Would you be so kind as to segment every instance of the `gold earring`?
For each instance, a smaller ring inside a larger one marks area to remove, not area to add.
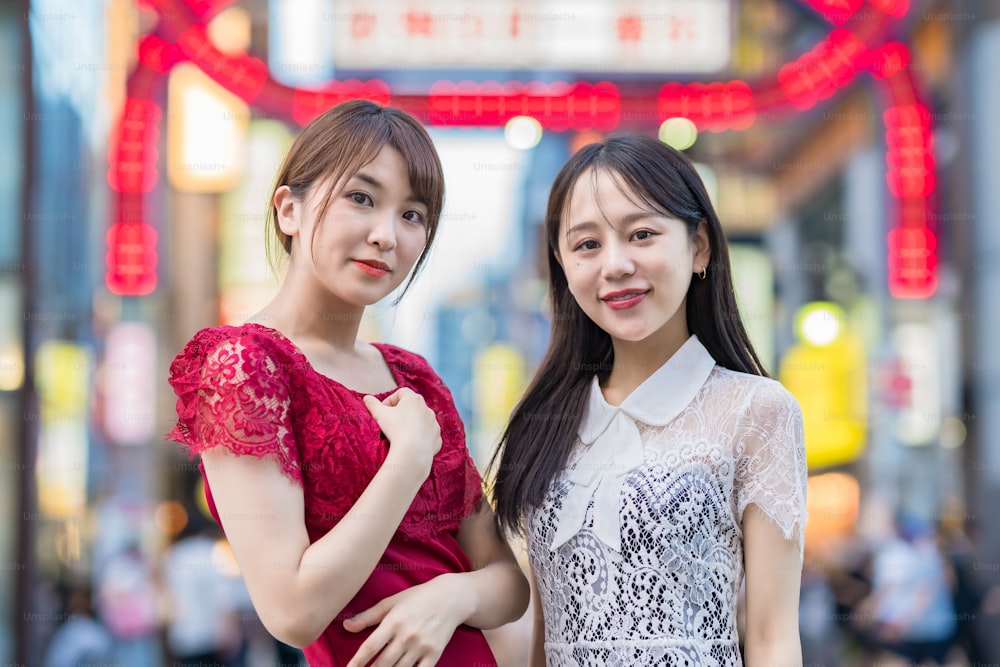
[[[707,267],[702,267],[701,271],[698,273],[699,277],[701,280],[705,280],[705,279],[707,275]]]

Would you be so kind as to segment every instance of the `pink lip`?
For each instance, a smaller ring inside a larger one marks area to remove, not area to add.
[[[389,266],[386,264],[377,260],[353,260],[356,265],[360,269],[369,275],[376,277],[381,277],[389,272]]]
[[[608,307],[617,310],[622,310],[631,308],[637,305],[643,301],[648,293],[648,291],[626,290],[621,290],[604,295],[601,298]]]

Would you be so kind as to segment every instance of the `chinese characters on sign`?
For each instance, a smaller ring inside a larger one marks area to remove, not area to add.
[[[334,40],[334,61],[337,67],[354,68],[398,67],[403,62],[409,67],[448,68],[539,68],[577,71],[686,72],[713,72],[727,67],[730,58],[731,0],[636,0],[617,7],[609,3],[577,3],[560,0],[468,2],[456,0],[383,0],[375,4],[367,0],[344,0],[335,4],[336,10],[326,11],[320,19],[329,23]]]

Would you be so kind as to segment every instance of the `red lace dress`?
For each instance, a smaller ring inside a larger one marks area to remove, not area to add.
[[[301,352],[279,332],[259,324],[207,328],[197,333],[171,364],[169,381],[177,395],[178,423],[167,437],[185,445],[190,456],[220,445],[237,454],[274,458],[285,475],[303,488],[306,530],[312,543],[329,531],[348,511],[381,466],[387,454],[388,442],[363,404],[362,395],[315,371]],[[422,357],[391,345],[376,344],[399,384],[420,393],[438,416],[443,444],[426,479],[370,578],[316,642],[304,649],[311,667],[333,667],[346,664],[372,629],[356,634],[345,631],[341,621],[372,606],[384,598],[445,573],[470,571],[470,562],[454,537],[462,519],[468,516],[482,499],[481,479],[465,445],[463,425],[447,388]],[[481,631],[465,625],[458,627],[438,663],[444,665],[495,665],[495,659]],[[221,527],[207,477],[204,483],[209,507]],[[381,399],[391,392],[375,395]]]

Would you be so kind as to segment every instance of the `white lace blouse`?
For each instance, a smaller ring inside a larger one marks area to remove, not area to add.
[[[527,516],[529,560],[537,582],[545,620],[545,650],[548,666],[741,665],[736,624],[736,603],[743,576],[742,514],[749,503],[757,504],[787,538],[803,545],[807,472],[800,410],[796,399],[776,381],[720,368],[694,335],[671,358],[617,407],[606,403],[595,377],[587,409],[578,431],[580,437],[566,470],[556,478],[542,505]]]

